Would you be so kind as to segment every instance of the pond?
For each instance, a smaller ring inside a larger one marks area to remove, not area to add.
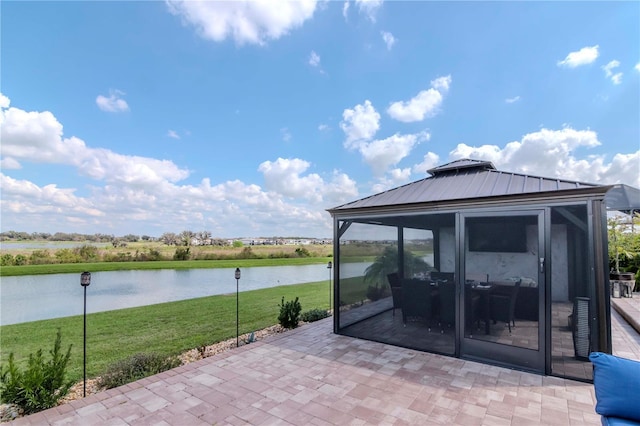
[[[235,268],[215,268],[210,269],[113,271],[92,273],[91,283],[87,290],[87,313],[92,313],[236,292]],[[80,282],[80,274],[53,274],[9,277],[3,277],[0,287],[0,326],[83,314],[83,292]],[[242,291],[326,280],[328,285],[330,272],[325,264],[315,265],[258,267],[242,268],[238,288]],[[345,278],[362,275],[369,263],[341,264],[341,276]]]

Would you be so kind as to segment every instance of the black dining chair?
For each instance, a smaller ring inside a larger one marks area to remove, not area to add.
[[[387,274],[387,278],[390,288],[392,296],[393,306],[392,312],[395,317],[395,310],[402,307],[402,285],[398,272],[393,273]]]
[[[451,282],[447,282],[438,284],[439,310],[439,318],[441,329],[441,333],[444,333],[444,326],[452,327],[455,323],[455,314],[456,290],[455,283]]]
[[[495,324],[496,321],[502,321],[508,324],[510,334],[511,332],[512,323],[515,328],[515,308],[518,292],[522,281],[518,279],[512,287],[500,286],[506,288],[501,291],[490,295],[490,308],[491,318]]]
[[[402,282],[402,309],[403,323],[406,327],[407,318],[422,318],[427,321],[429,330],[431,330],[432,312],[432,289],[428,282],[416,279],[404,279]]]

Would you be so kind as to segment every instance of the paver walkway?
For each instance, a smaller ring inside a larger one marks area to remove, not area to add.
[[[517,425],[600,425],[600,417],[594,412],[595,400],[592,384],[533,374],[332,334],[332,318],[315,323],[117,388],[16,420],[14,425],[197,425],[201,424],[346,425],[380,424]],[[611,312],[615,354],[640,360],[640,337],[616,312]]]

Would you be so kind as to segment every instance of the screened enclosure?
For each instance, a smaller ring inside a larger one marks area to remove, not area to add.
[[[604,198],[611,187],[497,171],[491,163],[472,160],[461,160],[430,170],[431,177],[329,210],[334,219],[335,293],[334,329],[336,333],[416,349],[580,380],[592,380],[591,366],[587,358],[590,351],[610,352],[611,348],[606,236],[606,209]]]

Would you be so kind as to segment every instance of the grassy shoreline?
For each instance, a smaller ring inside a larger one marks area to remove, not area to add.
[[[139,352],[156,352],[165,356],[176,355],[193,348],[214,343],[234,337],[236,330],[236,299],[234,294],[213,296],[140,307],[96,313],[87,315],[87,377],[94,377],[101,374],[111,363]],[[68,317],[10,325],[0,326],[0,358],[4,366],[12,351],[19,364],[25,364],[30,354],[42,349],[46,354],[52,348],[57,328],[62,329],[62,343],[64,350],[72,343],[72,353],[68,369],[68,377],[78,381],[82,376],[83,316]],[[315,308],[328,309],[328,280],[319,282],[282,286],[239,293],[240,334],[258,330],[276,324],[281,299],[289,300],[299,297],[303,312]]]
[[[304,257],[302,258],[269,258],[247,259],[219,260],[153,261],[114,262],[81,263],[8,266],[0,267],[0,277],[32,275],[75,273],[80,273],[84,271],[97,272],[127,270],[189,269],[204,268],[224,268],[272,266],[292,266],[327,263],[332,257]]]

